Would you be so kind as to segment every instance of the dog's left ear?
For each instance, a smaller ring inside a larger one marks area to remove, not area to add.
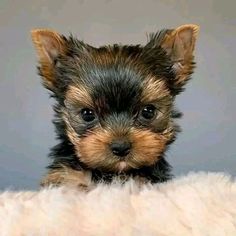
[[[171,61],[171,69],[174,75],[170,82],[170,85],[175,92],[181,91],[182,86],[187,82],[193,72],[194,66],[194,51],[197,35],[199,31],[199,26],[191,24],[183,25],[175,29],[163,30],[158,33],[158,34],[151,36],[151,39],[149,43],[153,47],[161,47],[169,57]]]
[[[172,70],[175,72],[176,76],[173,82],[176,88],[183,86],[187,81],[193,72],[194,66],[193,58],[194,60],[194,54],[193,56],[196,41],[197,35],[199,31],[199,26],[191,24],[187,25],[183,25],[173,30],[170,30],[165,36],[162,41],[160,46],[166,51],[167,55],[169,55],[173,63]]]

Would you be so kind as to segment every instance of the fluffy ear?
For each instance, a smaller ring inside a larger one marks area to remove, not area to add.
[[[193,53],[194,53],[195,44],[198,32],[199,32],[199,26],[190,24],[188,25],[183,25],[175,29],[167,31],[166,35],[164,36],[162,41],[160,45],[166,52],[170,57],[173,64],[172,68],[176,75],[176,77],[173,82],[173,86],[177,88],[185,84],[188,79],[193,72],[194,67],[194,63],[193,61],[194,57]]]
[[[187,25],[183,25],[175,29],[165,29],[160,31],[155,34],[150,34],[150,40],[144,48],[143,58],[152,70],[157,72],[159,76],[160,75],[167,78],[168,83],[169,87],[175,95],[182,91],[183,85],[189,80],[195,66],[194,59],[194,51],[197,35],[200,28],[196,25],[189,24]],[[166,55],[169,57],[167,61]]]
[[[44,84],[48,89],[53,90],[55,83],[54,68],[56,60],[58,56],[66,52],[66,45],[65,38],[54,31],[49,30],[45,29],[36,29],[31,31],[32,40],[34,44],[36,51],[38,55],[40,66],[40,74],[42,75]]]

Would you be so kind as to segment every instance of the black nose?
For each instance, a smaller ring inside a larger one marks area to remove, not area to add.
[[[131,143],[127,141],[121,140],[117,140],[113,141],[111,145],[111,149],[114,155],[122,157],[126,156],[130,151],[131,145]]]

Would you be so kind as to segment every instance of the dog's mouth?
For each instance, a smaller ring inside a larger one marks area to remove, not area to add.
[[[96,167],[96,168],[101,170],[102,171],[110,171],[114,173],[124,173],[135,167],[131,162],[128,156],[126,158],[118,160],[117,157],[113,156],[106,159],[101,165]]]
[[[110,156],[103,162],[101,166],[97,166],[97,168],[102,170],[105,171],[110,171],[114,173],[125,173],[130,171],[133,169],[139,169],[143,167],[144,166],[148,166],[154,164],[153,162],[151,163],[146,162],[143,160],[139,160],[137,155],[134,159],[134,157],[131,152],[130,154],[126,156],[123,158],[117,158],[117,156]]]
[[[116,165],[116,169],[119,171],[117,172],[123,172],[130,168],[127,162],[125,161],[121,161]]]

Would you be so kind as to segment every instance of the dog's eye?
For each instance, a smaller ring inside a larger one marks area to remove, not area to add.
[[[156,110],[155,106],[151,105],[146,105],[142,110],[140,114],[141,118],[146,119],[144,120],[149,120],[153,119],[156,115]]]
[[[93,122],[91,121],[95,120],[96,116],[93,110],[92,110],[88,108],[83,108],[85,109],[82,109],[80,113],[81,113],[81,116],[84,121],[89,122]]]

